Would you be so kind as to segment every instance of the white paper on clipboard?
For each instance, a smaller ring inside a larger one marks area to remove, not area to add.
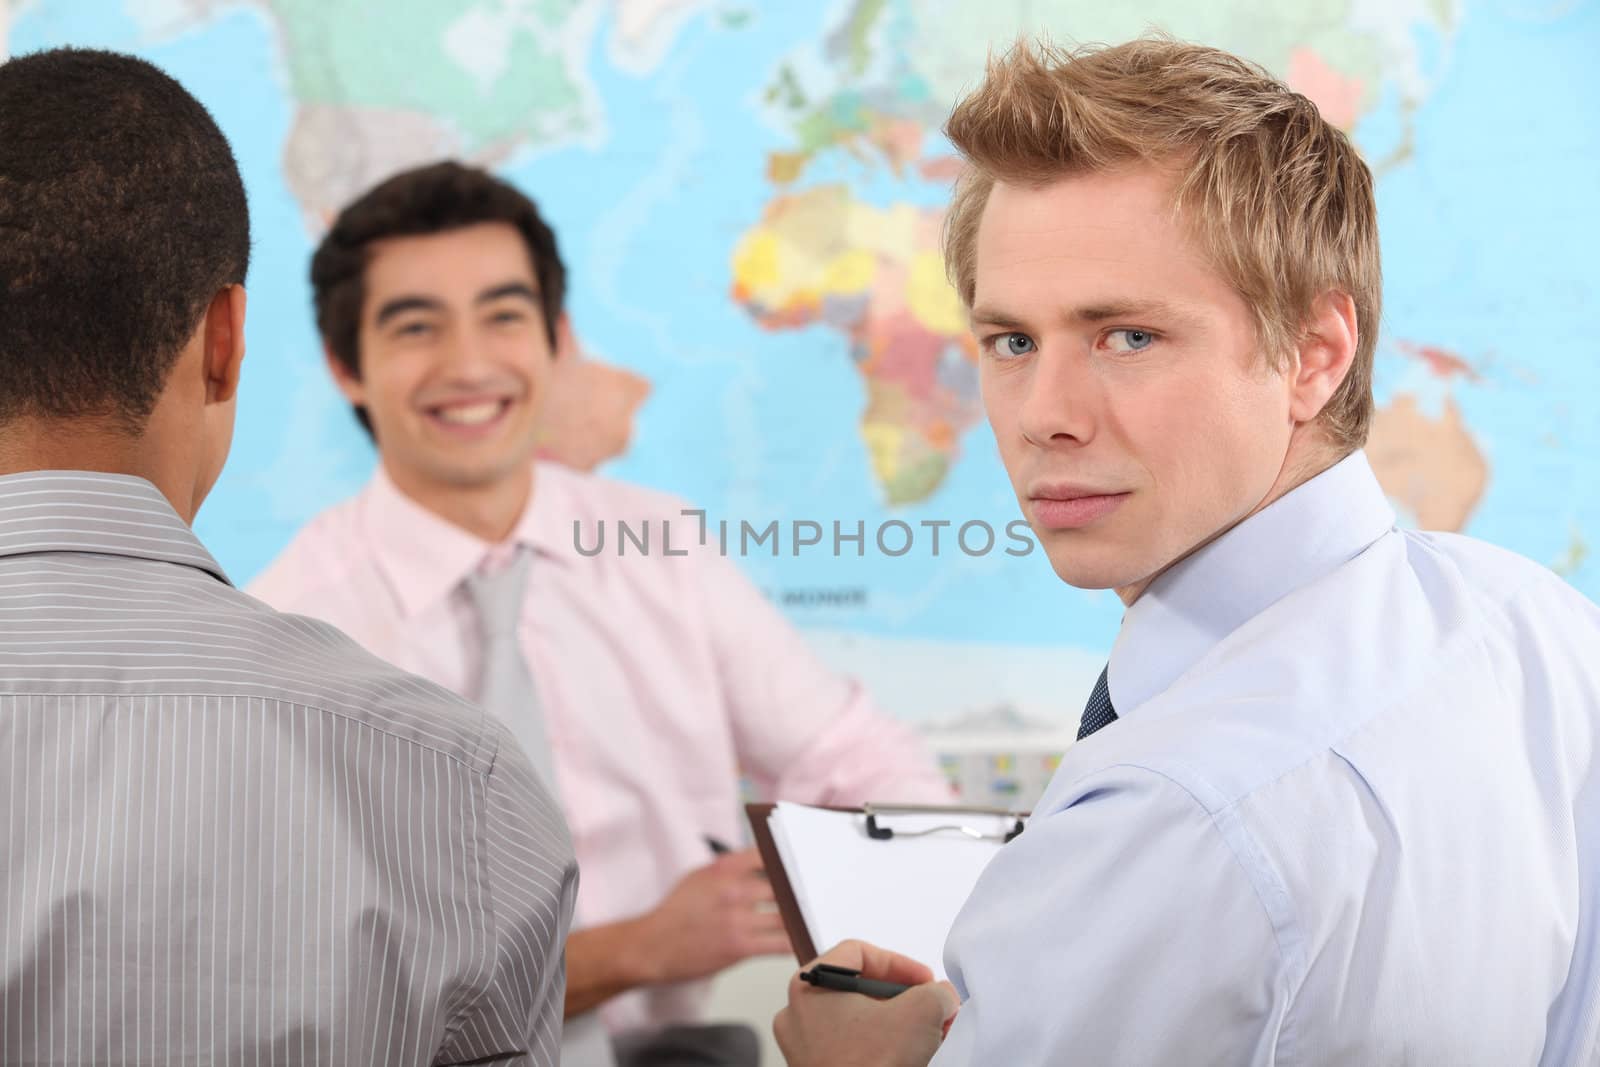
[[[846,939],[860,939],[927,964],[941,980],[946,978],[943,960],[944,944],[956,917],[985,868],[1003,845],[1003,838],[1017,823],[1018,815],[955,809],[877,815],[880,822],[895,831],[893,839],[877,840],[867,834],[867,815],[782,802],[776,804],[767,822],[800,911],[818,953]],[[920,836],[905,835],[938,827],[962,827],[987,836],[979,840],[955,828]]]

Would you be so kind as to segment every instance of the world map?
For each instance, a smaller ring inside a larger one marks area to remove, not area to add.
[[[1404,524],[1482,536],[1549,565],[1594,598],[1600,581],[1587,539],[1600,529],[1600,366],[1588,327],[1600,217],[1588,207],[1600,178],[1600,127],[1586,111],[1599,88],[1600,7],[1571,0],[1361,0],[1092,2],[863,0],[814,5],[729,0],[0,0],[0,54],[70,43],[137,52],[176,75],[214,111],[240,156],[256,226],[249,347],[234,458],[196,527],[237,583],[249,581],[314,513],[360,489],[374,454],[328,379],[311,319],[306,274],[310,251],[338,207],[394,170],[451,155],[495,169],[532,195],[556,227],[571,275],[570,311],[585,354],[559,369],[544,450],[555,461],[668,490],[722,521],[866,532],[862,542],[785,538],[737,560],[833,664],[862,676],[891,711],[922,723],[1059,724],[1074,720],[1121,618],[1114,595],[1062,587],[1039,553],[970,552],[954,531],[974,522],[1000,532],[1019,516],[981,411],[973,342],[938,255],[943,210],[960,165],[939,130],[953,102],[980,78],[987,53],[1036,32],[1062,43],[1120,41],[1153,29],[1232,50],[1272,69],[1351,134],[1377,175],[1386,282],[1376,381],[1380,408],[1367,451]],[[872,534],[901,523],[916,540],[896,555]]]

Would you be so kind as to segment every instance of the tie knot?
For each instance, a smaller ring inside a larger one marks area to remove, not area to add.
[[[519,547],[510,564],[494,572],[475,571],[466,578],[463,584],[477,615],[485,640],[514,636],[520,615],[530,560],[529,552]]]

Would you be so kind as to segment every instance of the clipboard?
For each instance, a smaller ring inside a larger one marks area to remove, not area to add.
[[[866,804],[860,807],[818,806],[785,804],[799,818],[815,821],[815,812],[850,816],[848,832],[843,819],[827,832],[851,833],[839,841],[856,856],[883,857],[883,862],[859,873],[867,898],[876,890],[891,893],[906,886],[894,884],[900,858],[912,855],[924,871],[941,863],[927,845],[916,845],[914,853],[903,851],[911,841],[961,842],[983,841],[991,854],[1024,831],[1028,813],[1011,809],[964,806]],[[809,964],[833,944],[817,945],[795,884],[801,873],[790,871],[770,823],[781,805],[770,803],[747,803],[746,813],[788,937],[799,965]],[[923,924],[922,936],[911,938],[909,943],[930,945],[936,936],[940,944],[955,916],[955,890],[963,901],[977,875],[970,869],[977,858],[956,850],[961,846],[952,843],[951,868],[957,875],[941,903],[922,903],[925,913],[917,917]],[[873,936],[871,929],[862,929],[856,936],[899,952],[901,948]],[[940,959],[921,959],[940,973]],[[916,873],[907,867],[906,878]],[[986,823],[983,831],[973,824]]]

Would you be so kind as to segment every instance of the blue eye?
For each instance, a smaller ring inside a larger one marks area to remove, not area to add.
[[[1035,342],[1027,335],[1016,331],[995,336],[990,342],[991,349],[996,356],[1003,358],[1013,358],[1033,353],[1036,349]]]
[[[1106,336],[1107,341],[1120,336],[1124,342],[1120,344],[1107,344],[1106,347],[1114,351],[1127,352],[1134,352],[1141,351],[1149,347],[1156,340],[1155,336],[1151,331],[1136,329],[1117,329],[1109,332]]]

